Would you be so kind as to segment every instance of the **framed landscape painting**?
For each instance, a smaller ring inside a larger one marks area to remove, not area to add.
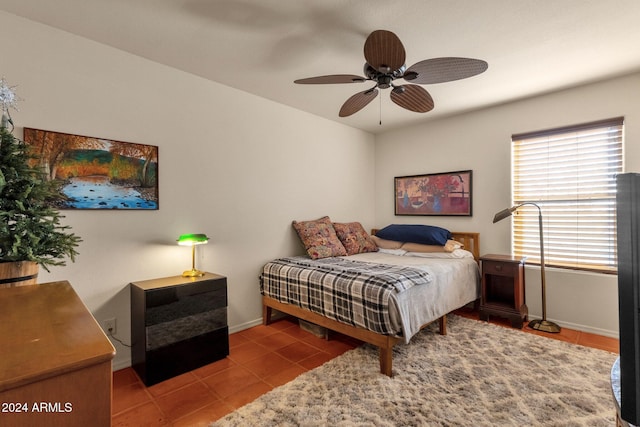
[[[62,209],[155,210],[159,209],[158,190],[158,146],[138,144],[29,128],[24,128],[24,140],[34,158],[34,162],[39,164],[47,180],[54,181],[66,198],[55,202],[55,208]]]
[[[472,216],[472,170],[461,171],[398,177],[394,177],[395,199],[395,215]]]

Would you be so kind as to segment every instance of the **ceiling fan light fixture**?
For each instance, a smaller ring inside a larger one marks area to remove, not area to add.
[[[381,89],[385,89],[391,87],[391,83],[393,79],[391,76],[387,75],[379,75],[377,79],[378,84],[377,87]]]

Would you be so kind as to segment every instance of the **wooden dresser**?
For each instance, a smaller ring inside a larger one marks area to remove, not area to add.
[[[15,426],[65,426],[111,426],[112,376],[112,360],[115,354],[115,349],[91,314],[67,281],[0,289],[0,425]]]

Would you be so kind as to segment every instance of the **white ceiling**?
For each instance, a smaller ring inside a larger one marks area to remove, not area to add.
[[[0,0],[0,9],[140,56],[323,117],[374,133],[454,113],[510,101],[640,70],[640,0],[231,0]],[[488,61],[489,67],[485,73],[469,79],[425,86],[435,101],[435,110],[422,114],[404,110],[389,101],[389,89],[381,91],[381,97],[351,117],[339,118],[338,112],[343,102],[353,94],[372,86],[371,82],[336,85],[295,85],[295,79],[328,74],[362,74],[364,40],[375,29],[392,30],[402,41],[407,53],[407,67],[423,59],[446,56],[470,57]]]

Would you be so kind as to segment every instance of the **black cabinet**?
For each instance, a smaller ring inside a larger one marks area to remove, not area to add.
[[[157,383],[226,357],[229,353],[227,314],[227,288],[226,277],[206,272],[202,277],[190,278],[178,276],[135,282],[131,282],[131,322],[132,366],[147,386]]]

